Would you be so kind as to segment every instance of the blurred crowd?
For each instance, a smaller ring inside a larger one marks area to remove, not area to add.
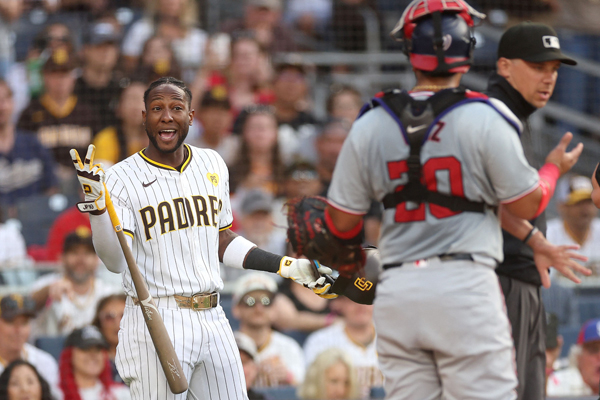
[[[143,93],[150,82],[164,75],[183,79],[193,92],[194,121],[186,141],[192,145],[216,150],[229,166],[234,222],[232,229],[267,251],[287,255],[285,202],[297,196],[325,195],[342,145],[365,100],[375,93],[362,93],[357,86],[329,84],[320,104],[316,100],[315,75],[351,72],[354,66],[314,67],[293,57],[281,58],[280,53],[314,51],[398,51],[398,45],[386,36],[409,0],[228,0],[216,2],[196,0],[0,0],[0,286],[4,295],[25,281],[30,295],[8,294],[0,299],[0,400],[19,398],[20,393],[34,393],[34,399],[68,399],[130,398],[114,366],[120,319],[126,304],[120,285],[102,275],[91,240],[89,219],[74,207],[81,195],[68,150],[75,148],[83,155],[91,142],[96,146],[96,159],[107,168],[147,147],[148,139],[142,123]],[[343,298],[328,301],[289,281],[279,282],[266,275],[222,268],[224,281],[231,283],[231,295],[225,295],[221,303],[234,327],[251,399],[265,398],[260,389],[268,387],[289,387],[302,399],[364,399],[383,384],[378,367],[371,306],[360,305]],[[548,393],[558,395],[599,394],[600,369],[600,307],[582,308],[575,289],[557,275],[551,288],[542,292],[551,321],[548,345]],[[600,2],[593,0],[479,0],[471,3],[490,12],[490,23],[500,25],[524,18],[541,20],[557,27],[565,49],[584,59],[600,61]],[[596,287],[600,285],[600,221],[591,200],[590,179],[571,175],[563,179],[556,195],[558,218],[548,223],[548,239],[555,244],[578,244],[594,272]],[[600,107],[599,79],[573,70],[561,71],[555,99],[583,113],[598,114]],[[382,209],[374,202],[364,222],[366,244],[377,245]],[[53,266],[51,273],[27,275],[4,272],[36,263]],[[560,357],[563,346],[572,346],[570,362]],[[560,334],[565,328],[575,332],[576,340]]]

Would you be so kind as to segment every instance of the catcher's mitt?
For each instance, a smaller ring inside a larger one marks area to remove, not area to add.
[[[340,275],[350,278],[364,264],[364,254],[360,245],[363,240],[360,235],[351,241],[339,239],[329,230],[325,221],[325,209],[327,205],[326,199],[314,196],[294,199],[286,203],[287,209],[288,226],[287,237],[297,255],[317,260],[323,264],[339,271]]]

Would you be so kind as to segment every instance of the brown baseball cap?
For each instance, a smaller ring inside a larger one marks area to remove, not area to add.
[[[43,71],[50,72],[68,72],[73,70],[77,67],[77,63],[73,54],[70,53],[67,49],[63,48],[56,48],[50,55],[46,61],[43,66]]]
[[[67,253],[75,247],[78,246],[85,246],[89,248],[91,252],[95,252],[92,239],[91,232],[87,227],[79,227],[74,231],[66,236],[64,241],[63,248],[63,253]]]
[[[18,294],[12,294],[1,297],[0,301],[0,317],[5,320],[11,321],[15,318],[22,315],[31,317],[35,317],[35,302],[31,297]]]
[[[507,29],[501,37],[498,49],[498,58],[503,57],[509,59],[520,59],[531,62],[540,62],[557,60],[565,64],[572,65],[577,65],[576,61],[562,53],[560,46],[560,42],[556,32],[549,26],[544,24],[529,22],[524,22]]]

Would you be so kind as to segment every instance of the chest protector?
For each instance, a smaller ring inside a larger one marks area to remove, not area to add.
[[[404,139],[410,150],[409,156],[407,160],[408,170],[408,182],[402,190],[386,194],[382,200],[385,209],[393,208],[405,202],[424,203],[431,203],[445,207],[453,211],[474,212],[483,213],[487,209],[495,208],[483,202],[473,201],[466,198],[432,191],[427,189],[422,180],[422,166],[420,156],[422,147],[427,141],[432,130],[440,119],[446,114],[455,108],[467,103],[476,102],[484,102],[489,104],[494,108],[485,95],[459,88],[441,90],[425,100],[417,100],[411,97],[408,92],[395,89],[378,94],[370,103],[362,109],[360,115],[362,115],[371,109],[379,106],[384,108],[398,124]]]

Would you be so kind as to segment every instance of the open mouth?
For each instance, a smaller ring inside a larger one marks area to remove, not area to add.
[[[550,96],[550,92],[548,91],[539,91],[538,93],[540,97],[544,100],[549,100]]]
[[[178,132],[174,129],[165,129],[159,131],[159,135],[162,141],[168,141],[172,140],[176,137],[177,133]]]

